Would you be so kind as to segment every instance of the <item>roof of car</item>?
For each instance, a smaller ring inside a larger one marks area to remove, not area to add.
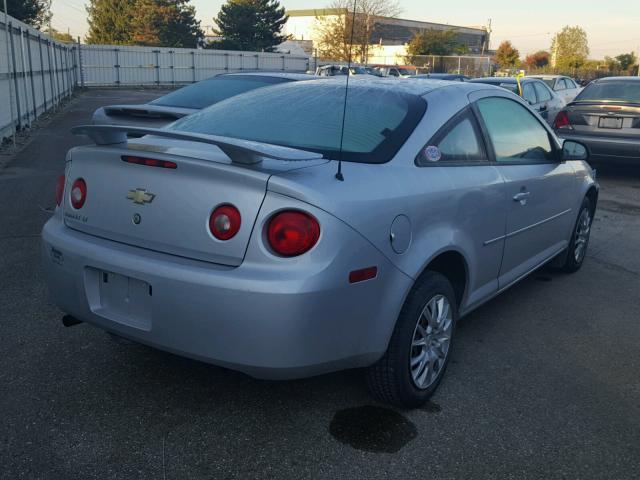
[[[240,71],[238,72],[224,73],[216,76],[258,76],[269,77],[282,78],[294,80],[302,80],[311,79],[315,76],[308,74],[304,73],[290,72],[281,72],[259,71]]]
[[[613,77],[606,77],[594,80],[594,82],[598,82],[617,81],[627,81],[636,82],[636,81],[640,82],[640,77],[632,76],[617,76]]]
[[[566,78],[570,78],[564,75],[544,74],[540,74],[542,75],[530,75],[528,76],[529,78],[544,79]]]
[[[466,76],[461,74],[447,73],[430,73],[428,74],[424,74],[416,75],[413,77],[428,78],[438,79],[455,78],[464,77]]]
[[[482,78],[478,78],[472,79],[468,82],[477,83],[484,83],[507,84],[513,84],[517,83],[517,77],[486,77]],[[529,77],[521,77],[519,81],[524,82],[531,80],[540,80],[535,78]]]
[[[398,91],[408,94],[420,96],[425,95],[434,90],[441,88],[463,88],[469,91],[474,91],[484,88],[478,84],[473,85],[468,82],[454,82],[437,79],[421,79],[421,81],[410,81],[406,79],[400,79],[384,77],[379,77],[367,75],[349,77],[349,86],[379,88]],[[337,82],[342,82],[346,84],[346,76],[342,77],[332,77],[328,79],[320,80],[314,80],[314,82],[320,82],[333,85]]]

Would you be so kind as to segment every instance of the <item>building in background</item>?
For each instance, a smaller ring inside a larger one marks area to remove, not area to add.
[[[407,55],[406,46],[416,34],[425,30],[455,30],[458,34],[458,42],[466,46],[470,55],[480,55],[488,52],[490,34],[486,27],[467,27],[386,17],[382,17],[376,20],[370,39],[371,45],[368,54],[367,63],[374,64],[403,64]],[[322,18],[333,17],[345,19],[348,14],[348,9],[311,9],[307,10],[291,10],[286,12],[289,17],[283,33],[291,35],[291,41],[305,41],[305,50],[309,49],[310,40],[314,50],[318,48],[318,23]]]

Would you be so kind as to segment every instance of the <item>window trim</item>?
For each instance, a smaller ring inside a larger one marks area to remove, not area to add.
[[[509,166],[545,164],[558,164],[563,163],[561,152],[546,126],[527,106],[522,104],[516,100],[503,96],[486,96],[476,100],[470,105],[483,136],[487,154],[489,158],[489,163],[494,166],[510,165]],[[494,147],[490,137],[485,123],[477,104],[481,100],[489,99],[492,98],[498,98],[513,102],[523,108],[537,121],[547,134],[552,151],[553,158],[549,160],[510,161],[497,161]]]
[[[418,168],[429,167],[439,167],[484,166],[488,166],[492,164],[490,156],[487,147],[486,141],[476,117],[473,112],[471,105],[467,105],[452,117],[441,127],[436,132],[422,147],[414,159],[414,163]],[[447,161],[429,162],[424,157],[424,152],[427,147],[431,145],[436,145],[466,118],[470,121],[480,147],[485,158],[484,160],[464,161]]]

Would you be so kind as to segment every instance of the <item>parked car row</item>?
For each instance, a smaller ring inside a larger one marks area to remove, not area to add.
[[[95,144],[72,148],[57,186],[55,213],[43,229],[42,252],[48,286],[68,325],[87,322],[117,335],[172,352],[268,379],[299,378],[347,368],[365,368],[370,391],[380,400],[404,407],[418,407],[431,396],[442,379],[451,355],[456,321],[546,263],[574,273],[584,262],[599,189],[587,160],[591,147],[581,136],[562,142],[541,114],[556,115],[553,91],[540,79],[516,82],[454,81],[426,78],[403,82],[361,75],[341,80],[283,74],[225,74],[173,92],[145,105],[104,107],[94,114],[94,124],[76,127],[75,133],[89,136]],[[600,128],[632,130],[638,127],[637,107],[623,102],[636,99],[636,85],[618,88],[618,81],[587,88],[565,112],[571,129],[596,122]],[[609,97],[607,105],[594,104],[596,95]],[[554,120],[563,135],[571,130]]]

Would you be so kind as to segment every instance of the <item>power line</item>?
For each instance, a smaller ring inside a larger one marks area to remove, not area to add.
[[[55,0],[60,2],[67,7],[68,7],[80,13],[86,14],[86,11],[83,10],[63,0]]]

